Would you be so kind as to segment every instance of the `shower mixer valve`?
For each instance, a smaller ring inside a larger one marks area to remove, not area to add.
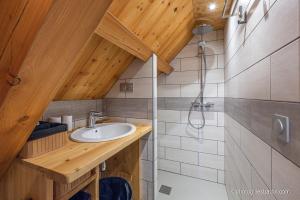
[[[214,106],[214,103],[210,102],[203,103],[197,102],[192,102],[192,106],[195,108],[203,107],[202,108],[204,107],[205,108],[210,108]]]

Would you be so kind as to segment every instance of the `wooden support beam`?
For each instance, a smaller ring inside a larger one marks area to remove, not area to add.
[[[153,52],[153,50],[149,47],[139,38],[131,31],[116,17],[111,13],[107,11],[102,19],[100,23],[95,31],[95,33],[119,47],[140,59],[146,61],[149,59]],[[158,70],[164,73],[168,74],[173,71],[173,67],[172,67],[165,61],[160,56],[158,66]]]
[[[157,59],[158,69],[159,71],[165,73],[165,74],[169,74],[174,71],[174,70],[175,69],[164,60],[160,58],[162,57],[158,56],[157,55],[158,61]]]
[[[98,35],[111,42],[117,46],[125,50],[135,56],[144,61],[148,60],[152,54],[152,50],[147,46],[132,32],[125,26],[123,25],[121,21],[120,21],[108,11],[107,11],[102,19],[100,23],[95,31]]]
[[[55,0],[53,3],[43,24],[37,33],[29,50],[22,64],[19,68],[17,76],[21,79],[20,84],[10,87],[4,95],[3,100],[0,104],[0,176],[6,171],[10,164],[21,149],[48,105],[53,99],[58,91],[72,71],[88,39],[90,38],[110,4],[112,0]],[[13,60],[19,58],[15,57],[9,57]]]

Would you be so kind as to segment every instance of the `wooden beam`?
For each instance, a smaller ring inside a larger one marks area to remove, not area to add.
[[[77,60],[88,39],[90,38],[112,0],[55,0],[42,26],[36,35],[29,51],[17,74],[21,81],[19,84],[12,87],[6,92],[0,105],[0,177],[5,172],[9,165],[21,149],[48,105],[52,101],[56,94],[67,78],[71,74]],[[15,56],[10,59],[17,59]]]
[[[120,21],[108,11],[107,11],[100,23],[95,31],[98,35],[111,42],[117,46],[125,50],[135,56],[144,61],[148,60],[152,54],[152,50],[147,46],[132,32],[125,26],[123,25],[121,21]]]
[[[157,63],[158,61],[158,69],[161,73],[162,72],[166,74],[169,74],[174,71],[174,70],[175,69],[164,60],[160,58],[162,57],[158,56],[157,59],[158,57]]]
[[[147,61],[154,51],[149,47],[131,31],[116,17],[111,13],[107,11],[102,19],[100,23],[95,31],[95,33],[119,47],[130,53],[143,61]],[[173,71],[173,67],[172,67],[165,61],[160,57],[158,65],[158,70],[164,73],[168,74]]]

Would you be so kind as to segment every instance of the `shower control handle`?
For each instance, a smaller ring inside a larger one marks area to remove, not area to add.
[[[210,102],[206,103],[192,102],[192,106],[195,108],[202,107],[209,108],[214,106],[214,103]]]
[[[210,108],[208,107],[213,107],[214,105],[214,103],[210,102],[206,103],[205,102],[204,107]]]

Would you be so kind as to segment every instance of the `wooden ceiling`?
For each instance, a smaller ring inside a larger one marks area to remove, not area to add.
[[[225,2],[224,0],[192,0],[193,2],[193,10],[195,19],[197,24],[208,24],[213,26],[215,30],[222,29],[224,28],[226,21],[226,19],[222,19],[222,14]],[[228,0],[227,6],[225,10],[226,15],[228,13],[231,7],[233,0]],[[209,5],[212,4],[212,3],[216,5],[216,9],[212,10],[209,9]]]
[[[168,73],[172,71],[171,66],[166,66],[190,40],[192,36],[192,29],[195,23],[193,15],[193,5],[191,0],[162,0],[158,1],[140,0],[132,0],[128,1],[120,0],[114,0],[97,28],[94,35],[90,40],[81,59],[78,60],[75,71],[61,89],[56,96],[55,100],[84,99],[89,99],[102,98],[108,92],[120,75],[136,57],[145,61],[150,58],[152,52],[156,53],[161,61],[159,67],[160,71]]]
[[[83,55],[76,65],[76,70],[64,85],[58,93],[55,100],[88,99],[103,98],[118,79],[121,73],[125,70],[135,57],[145,61],[151,56],[152,52],[156,53],[161,61],[159,67],[160,71],[167,73],[172,72],[172,67],[168,65],[188,42],[192,37],[192,30],[196,24],[206,23],[211,25],[216,29],[222,29],[225,24],[225,20],[221,18],[224,0],[155,0],[113,0],[105,15],[96,30],[94,35],[87,46]],[[209,11],[208,7],[211,2],[216,3],[217,7],[215,11]],[[229,6],[232,0],[229,0]]]
[[[145,61],[150,58],[153,52],[157,54],[160,60],[159,65],[159,70],[166,73],[172,72],[172,67],[168,65],[188,42],[192,37],[192,30],[196,24],[195,15],[199,23],[205,23],[213,25],[216,30],[224,27],[225,21],[221,18],[221,14],[224,2],[223,0],[212,1],[217,3],[217,9],[213,12],[208,10],[209,1],[197,0],[130,0],[126,1],[122,0],[113,0],[92,37],[89,41],[81,57],[76,64],[75,70],[65,83],[56,96],[54,100],[95,99],[104,97],[121,75],[131,63],[135,57]]]
[[[54,100],[94,99],[104,97],[122,73],[134,59],[138,58],[145,61],[154,53],[158,54],[159,61],[158,68],[161,72],[168,73],[172,72],[172,68],[169,64],[178,53],[192,38],[192,30],[196,23],[194,16],[192,0],[56,0],[6,0],[0,2],[0,119],[0,176],[3,174],[22,147],[33,129],[50,102]],[[222,23],[215,23],[215,28],[220,28]],[[197,4],[206,8],[208,4]],[[208,17],[214,25],[213,18]],[[214,15],[218,20],[221,16]]]
[[[122,49],[108,41],[94,34],[88,42],[74,68],[73,72],[70,76],[67,81],[57,94],[55,99],[93,99],[98,98],[104,96],[118,79],[121,74],[133,60],[134,56]]]
[[[0,177],[6,171],[10,164],[23,146],[48,105],[54,98],[59,89],[73,71],[76,62],[79,58],[88,40],[93,33],[111,2],[111,0],[60,0],[50,1],[25,0],[24,6],[19,6],[23,1],[19,0],[10,0],[0,6],[0,13],[4,12],[8,15],[1,15],[0,24],[8,24],[3,27],[13,27],[1,30],[1,35],[9,35],[6,37],[0,37],[1,44],[4,44],[0,56],[0,81],[1,87],[0,94],[1,98],[0,105]],[[22,58],[18,57],[17,50],[22,53]],[[21,13],[15,11],[21,9]],[[17,60],[19,65],[15,65]]]

